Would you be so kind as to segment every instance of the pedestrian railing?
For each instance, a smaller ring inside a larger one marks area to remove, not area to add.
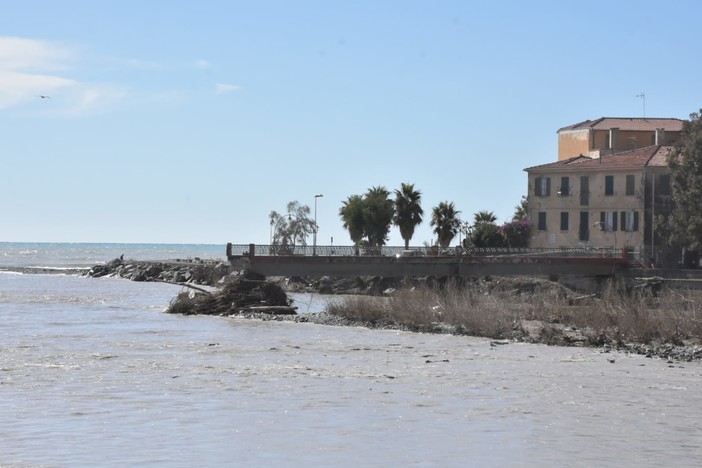
[[[626,258],[627,254],[624,249],[617,249],[609,247],[549,248],[465,248],[461,247],[441,248],[437,246],[423,247],[384,246],[376,247],[363,246],[309,245],[265,245],[243,244],[227,244],[227,256],[248,256],[252,254],[256,256],[300,256],[304,257],[313,256],[323,257],[338,256],[378,256],[404,258],[409,257],[503,257],[507,256],[524,257],[593,257]]]

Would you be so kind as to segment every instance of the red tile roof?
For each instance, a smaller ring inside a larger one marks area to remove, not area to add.
[[[572,125],[561,128],[558,132],[570,130],[584,130],[588,129],[597,130],[608,130],[612,128],[618,128],[625,131],[654,131],[659,128],[663,128],[666,131],[682,131],[683,120],[675,118],[624,118],[602,117],[595,120],[588,120]]]
[[[605,168],[630,168],[652,166],[667,166],[667,156],[674,147],[673,146],[653,145],[633,150],[624,151],[601,156],[600,158],[593,158],[586,156],[578,156],[568,159],[531,167],[524,169],[527,172],[535,172],[543,170],[583,170]]]

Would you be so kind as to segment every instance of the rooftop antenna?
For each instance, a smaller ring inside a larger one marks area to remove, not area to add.
[[[640,93],[635,96],[642,99],[643,107],[643,118],[646,119],[646,97],[645,93]]]

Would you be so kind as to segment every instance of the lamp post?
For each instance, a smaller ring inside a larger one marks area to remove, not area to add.
[[[316,254],[316,244],[318,227],[317,226],[317,199],[323,197],[323,194],[316,194],[314,197],[315,202],[314,221],[313,242],[313,256],[317,255]]]
[[[466,221],[459,220],[459,247],[463,248],[463,242],[460,235],[464,235],[467,241],[469,232],[471,229],[470,222]]]

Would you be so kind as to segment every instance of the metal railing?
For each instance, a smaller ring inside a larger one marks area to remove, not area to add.
[[[499,256],[562,257],[593,257],[624,258],[624,249],[590,247],[568,248],[472,248],[454,247],[441,249],[437,246],[429,247],[411,247],[407,249],[402,246],[384,246],[380,247],[317,245],[313,251],[313,246],[255,245],[255,256],[316,256],[320,257],[339,256],[379,256],[403,258],[408,257],[477,257]],[[232,256],[250,255],[250,244],[230,244]]]

